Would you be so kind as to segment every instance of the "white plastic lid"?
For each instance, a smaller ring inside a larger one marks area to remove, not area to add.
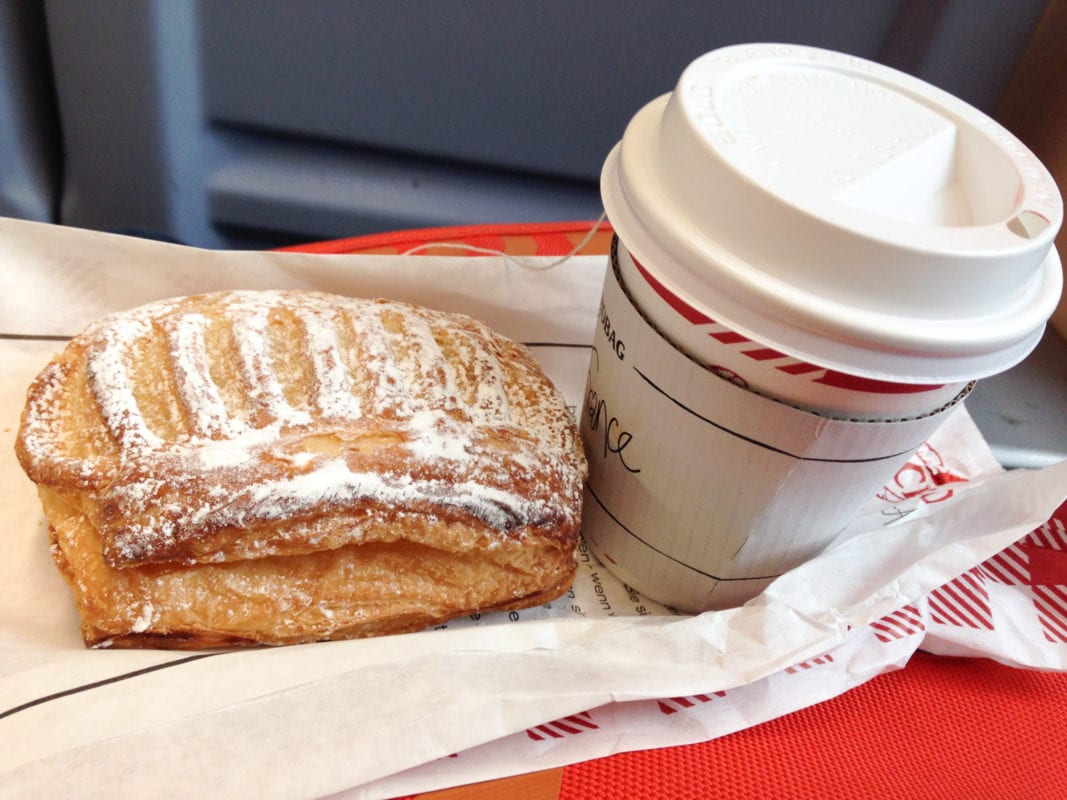
[[[628,248],[675,294],[736,331],[790,355],[854,374],[888,380],[943,382],[967,380],[1001,372],[1024,358],[1039,340],[1060,296],[1063,278],[1053,241],[1063,219],[1062,200],[1050,174],[1026,147],[995,121],[952,95],[896,70],[843,54],[801,46],[760,44],[729,47],[703,55],[684,71],[674,92],[654,100],[638,112],[605,163],[600,187],[608,216]]]

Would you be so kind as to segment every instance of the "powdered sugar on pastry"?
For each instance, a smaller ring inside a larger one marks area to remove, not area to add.
[[[210,362],[205,339],[205,332],[209,322],[203,314],[192,313],[168,319],[169,350],[172,355],[177,387],[182,401],[192,421],[194,436],[210,438],[231,436],[235,431],[234,421],[229,418],[222,398],[209,370]]]
[[[286,398],[269,353],[267,332],[269,307],[254,307],[246,311],[242,310],[234,318],[231,331],[238,350],[239,360],[253,406],[253,411],[259,414],[265,413],[269,422],[278,421],[294,425],[308,424],[311,420],[308,410],[294,408]]]
[[[361,403],[354,393],[352,381],[343,361],[334,319],[327,310],[309,310],[300,313],[299,318],[304,327],[308,341],[308,351],[313,363],[316,386],[315,397],[320,411],[325,418],[340,418],[357,419],[362,416]]]
[[[144,318],[133,316],[126,320],[114,319],[115,324],[102,329],[97,339],[89,348],[87,356],[87,369],[94,396],[106,420],[107,426],[122,448],[133,451],[158,449],[162,446],[163,440],[148,427],[136,404],[126,360],[127,354],[137,340],[146,336],[150,331],[150,323]]]
[[[169,300],[105,318],[77,338],[37,382],[24,417],[18,452],[28,473],[39,482],[61,485],[75,472],[94,497],[86,511],[99,532],[107,561],[122,568],[149,562],[209,563],[306,551],[327,540],[335,546],[366,540],[360,519],[376,530],[399,508],[454,524],[481,523],[505,539],[527,534],[576,536],[584,462],[574,427],[558,395],[525,350],[471,319],[402,304],[296,292],[234,292]],[[77,405],[71,379],[81,371],[99,412],[95,415]]]

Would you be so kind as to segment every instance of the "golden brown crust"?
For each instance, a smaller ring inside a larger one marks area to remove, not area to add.
[[[16,448],[21,465],[38,486],[52,530],[53,553],[78,602],[87,644],[200,648],[236,644],[279,644],[414,630],[474,611],[536,605],[561,594],[573,579],[585,464],[574,424],[557,393],[525,348],[499,336],[477,321],[401,304],[296,292],[247,292],[184,297],[105,318],[74,339],[31,385]]]

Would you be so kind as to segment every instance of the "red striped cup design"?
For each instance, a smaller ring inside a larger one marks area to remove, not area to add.
[[[967,385],[963,383],[929,385],[892,382],[848,374],[793,357],[738,333],[668,289],[649,266],[638,261],[617,239],[615,252],[622,281],[635,303],[664,336],[693,358],[724,377],[744,387],[811,411],[834,416],[869,420],[908,417],[928,413],[954,400]]]

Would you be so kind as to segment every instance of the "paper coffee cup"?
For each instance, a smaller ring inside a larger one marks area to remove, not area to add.
[[[619,241],[605,287],[582,424],[591,469],[583,530],[593,551],[624,580],[656,599],[691,612],[737,604],[760,591],[770,580],[821,551],[939,425],[968,382],[1010,368],[1034,348],[1059,298],[1063,278],[1052,241],[1062,221],[1062,201],[1048,172],[1013,135],[967,104],[921,81],[871,62],[814,48],[751,44],[711,52],[687,67],[674,91],[640,109],[605,162],[600,189]],[[743,352],[730,352],[730,341],[750,343],[768,364]]]

